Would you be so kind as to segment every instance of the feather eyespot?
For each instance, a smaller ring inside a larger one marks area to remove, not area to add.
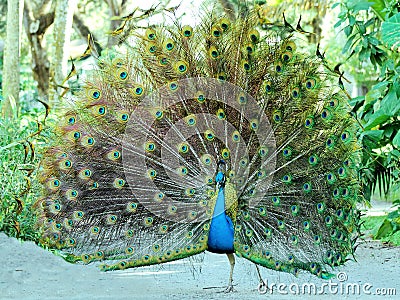
[[[316,85],[316,80],[314,78],[311,78],[307,79],[307,80],[305,84],[305,87],[308,89],[313,89]]]
[[[220,26],[215,26],[211,28],[211,32],[213,37],[217,38],[221,37],[222,33],[221,30],[222,32],[221,28],[218,27]]]
[[[175,69],[178,74],[185,74],[187,72],[188,68],[188,64],[186,62],[182,61],[178,61],[175,65]]]
[[[169,89],[172,91],[174,91],[178,89],[178,85],[177,82],[173,81],[175,82],[170,82],[169,85]]]
[[[155,30],[151,28],[147,28],[145,32],[145,34],[148,40],[155,40],[156,38],[156,34]]]
[[[189,38],[192,37],[193,33],[193,28],[191,26],[187,25],[185,25],[184,27],[183,25],[182,32],[182,33],[185,38]]]
[[[204,96],[204,92],[200,91],[198,91],[195,96],[196,101],[200,103],[204,103],[206,99],[205,94]]]
[[[267,82],[265,85],[265,91],[267,94],[271,94],[273,90],[272,88],[272,84],[271,82]]]
[[[115,178],[114,183],[113,181],[113,186],[116,188],[120,189],[124,187],[125,183],[125,180],[120,178]]]
[[[296,87],[292,89],[291,94],[292,98],[296,99],[300,97],[300,89],[297,87]]]
[[[164,43],[164,49],[169,52],[173,50],[175,46],[174,41],[171,39],[167,39]]]
[[[189,145],[187,143],[183,142],[184,143],[180,143],[178,146],[178,149],[180,153],[185,154],[189,151]]]
[[[251,41],[251,42],[256,43],[258,43],[260,38],[260,33],[255,29],[254,29],[250,31],[248,36]]]
[[[76,121],[76,118],[72,116],[70,117],[69,117],[67,121],[68,125],[74,125]]]
[[[286,63],[291,61],[293,57],[293,56],[292,52],[288,51],[287,51],[283,53],[281,57],[282,61]]]
[[[100,91],[96,90],[94,91],[93,91],[91,95],[92,95],[93,99],[99,99],[101,95]]]
[[[223,150],[222,148],[221,154],[222,158],[227,159],[230,157],[230,153],[229,149],[225,148]]]

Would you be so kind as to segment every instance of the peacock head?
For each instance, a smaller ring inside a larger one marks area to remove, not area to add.
[[[226,165],[225,161],[221,159],[217,164],[217,173],[215,178],[215,182],[216,182],[218,188],[220,187],[224,187],[226,179],[225,175],[226,169]]]
[[[226,170],[226,162],[222,159],[220,160],[219,160],[217,164],[218,170],[218,171],[225,172]]]

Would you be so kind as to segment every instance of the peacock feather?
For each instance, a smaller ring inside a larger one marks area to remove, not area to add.
[[[302,269],[323,278],[330,278],[328,268],[342,264],[354,251],[359,225],[359,214],[355,205],[362,198],[358,179],[359,147],[355,134],[357,127],[348,110],[346,94],[339,88],[337,75],[328,69],[321,57],[302,51],[302,38],[289,26],[269,25],[266,30],[258,29],[257,12],[251,11],[232,21],[213,12],[193,27],[176,22],[171,26],[154,25],[132,33],[126,51],[99,58],[97,67],[86,79],[83,86],[73,97],[73,103],[66,111],[56,131],[54,141],[46,153],[40,178],[43,185],[43,197],[35,204],[42,244],[55,250],[69,262],[100,262],[103,271],[158,264],[191,256],[208,250],[228,254],[233,268],[234,260],[233,253],[264,267],[297,275]]]

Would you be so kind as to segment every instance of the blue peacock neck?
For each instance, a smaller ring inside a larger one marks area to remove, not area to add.
[[[234,251],[233,245],[234,233],[233,224],[231,218],[226,214],[225,207],[225,174],[220,170],[217,174],[215,179],[217,183],[218,191],[217,199],[215,204],[212,218],[210,228],[208,239],[208,251],[216,253],[233,253]]]

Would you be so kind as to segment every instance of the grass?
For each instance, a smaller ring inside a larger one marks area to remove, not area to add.
[[[0,185],[1,189],[0,200],[0,230],[10,236],[26,240],[37,240],[38,234],[34,227],[35,221],[35,216],[32,210],[32,203],[39,197],[39,193],[40,188],[35,179],[38,169],[40,158],[40,149],[45,145],[45,135],[35,136],[30,136],[38,130],[38,125],[36,121],[39,118],[43,119],[43,113],[35,111],[21,115],[18,119],[10,120],[5,120],[0,117]],[[33,152],[30,143],[34,148]]]

